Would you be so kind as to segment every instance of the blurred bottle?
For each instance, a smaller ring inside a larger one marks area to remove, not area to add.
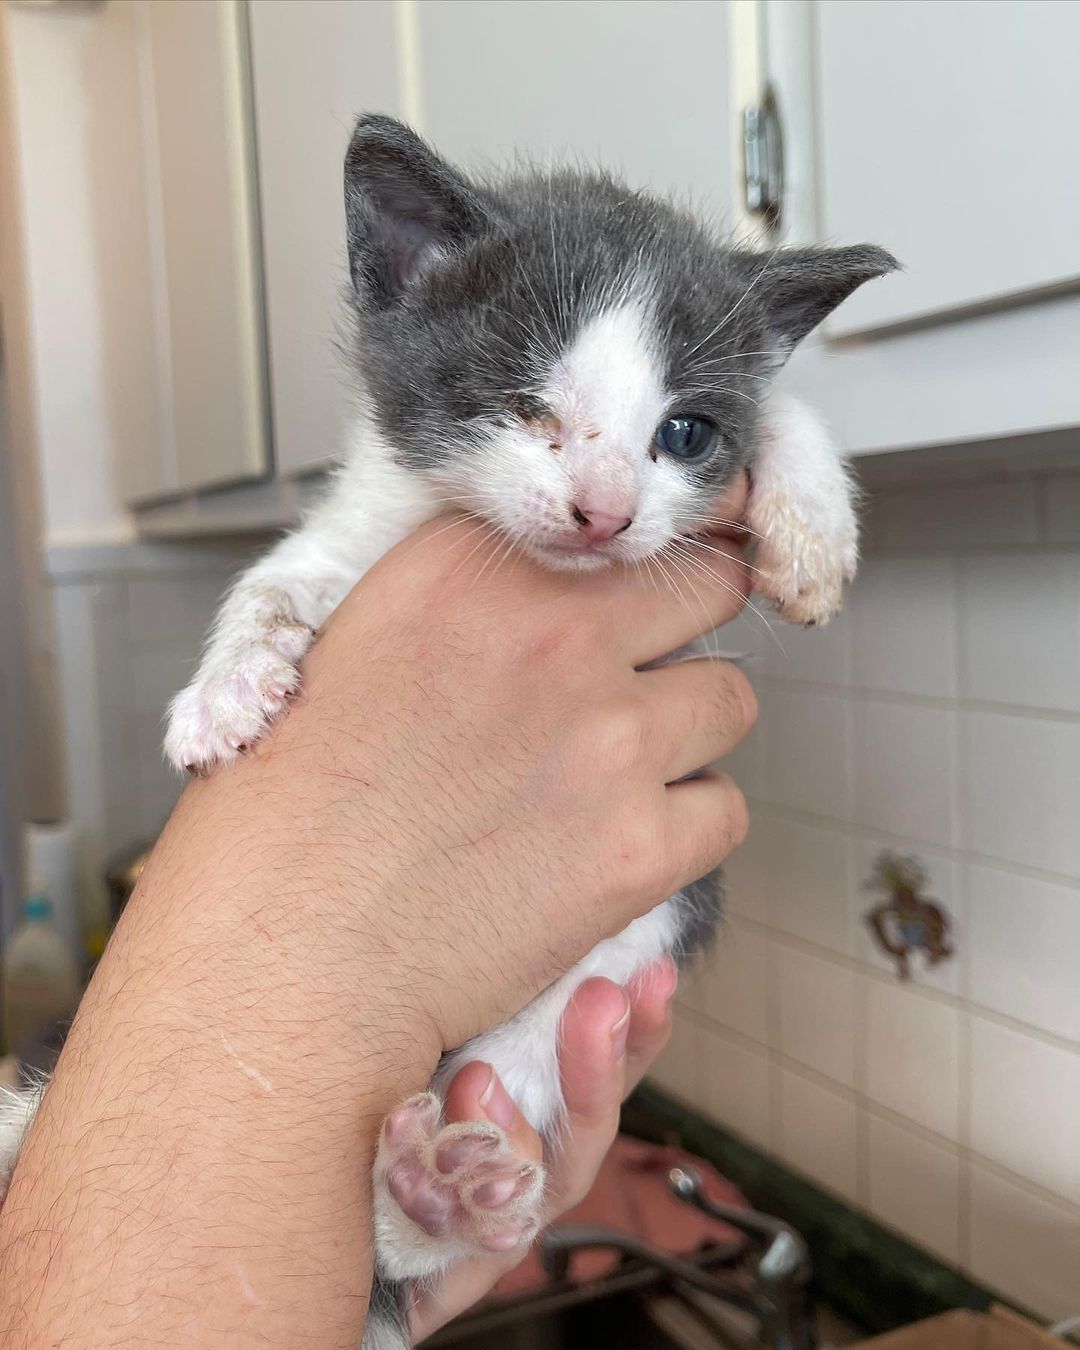
[[[81,991],[81,983],[74,955],[52,919],[52,906],[46,894],[36,885],[22,907],[22,920],[13,934],[4,956],[4,1019],[9,1051],[25,1064],[41,1067],[42,1051],[55,1046],[58,1033],[75,1011]]]

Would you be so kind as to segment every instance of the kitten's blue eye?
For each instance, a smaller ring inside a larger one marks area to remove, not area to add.
[[[691,416],[677,416],[667,420],[658,427],[655,439],[656,446],[671,456],[685,460],[696,460],[704,457],[711,447],[716,429],[713,423],[703,418]]]

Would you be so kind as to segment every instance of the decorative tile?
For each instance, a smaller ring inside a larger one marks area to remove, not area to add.
[[[971,1022],[971,1147],[980,1154],[1056,1194],[1080,1203],[1080,1051],[1072,1052],[973,1015]]]
[[[969,558],[961,562],[962,668],[963,692],[968,698],[1075,712],[1080,711],[1080,553],[1039,553]]]
[[[950,845],[953,832],[953,712],[929,706],[886,703],[870,699],[857,705],[855,716],[855,819],[862,825],[934,844]]]
[[[868,1097],[951,1141],[957,1140],[959,1131],[959,1012],[907,985],[892,985],[876,979],[867,979],[864,1084]]]
[[[931,967],[920,952],[910,959],[910,976],[915,985],[953,995],[960,995],[967,948],[967,902],[961,869],[951,854],[913,845],[911,851],[927,872],[927,883],[921,897],[939,906],[947,915],[950,925],[950,941],[954,954]],[[882,950],[867,924],[867,913],[879,903],[889,903],[886,894],[867,885],[873,874],[876,862],[883,852],[896,853],[896,845],[881,837],[865,836],[854,839],[854,883],[852,888],[850,914],[853,952],[858,958],[893,978],[898,978],[897,960]]]
[[[831,961],[777,945],[775,960],[780,1016],[780,1049],[787,1056],[848,1087],[854,1086],[855,1056],[855,977],[849,969]]]
[[[974,1002],[1033,1026],[1080,1043],[1080,888],[1027,877],[1012,872],[972,864],[966,868],[970,915],[968,945],[970,980],[969,995]]]
[[[960,797],[966,820],[963,831],[969,848],[986,856],[1080,878],[1080,724],[985,712],[969,712],[962,715]]]
[[[959,1214],[960,1163],[956,1152],[934,1143],[892,1122],[872,1114],[868,1118],[868,1200],[871,1214],[954,1265],[960,1261]]]
[[[945,697],[955,696],[957,686],[955,651],[955,564],[948,559],[890,557],[865,559],[849,599],[853,628],[853,668],[855,685],[890,692]]]
[[[779,1070],[780,1091],[776,1149],[779,1155],[794,1168],[851,1202],[856,1202],[857,1181],[856,1107],[852,1099],[842,1096],[785,1068]]]

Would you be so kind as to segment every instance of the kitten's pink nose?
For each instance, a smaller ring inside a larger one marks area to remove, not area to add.
[[[628,529],[632,523],[632,517],[622,516],[599,510],[572,504],[571,513],[581,532],[590,543],[600,543],[611,539]]]

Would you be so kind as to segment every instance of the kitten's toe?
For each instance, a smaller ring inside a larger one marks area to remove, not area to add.
[[[539,1228],[544,1179],[541,1165],[515,1157],[501,1128],[477,1121],[442,1126],[440,1101],[431,1093],[412,1098],[388,1117],[384,1125],[376,1165],[376,1203],[380,1269],[394,1279],[423,1277],[478,1251],[509,1251],[529,1240]]]

